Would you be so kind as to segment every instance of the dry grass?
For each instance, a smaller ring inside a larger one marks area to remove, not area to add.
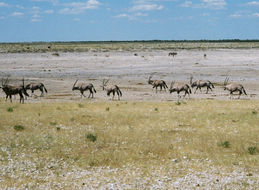
[[[144,173],[152,173],[153,166],[162,166],[174,159],[179,160],[185,159],[194,160],[210,160],[204,167],[208,164],[217,167],[231,168],[234,164],[249,168],[258,169],[258,163],[259,159],[258,152],[252,155],[248,151],[248,147],[259,147],[259,130],[258,126],[259,120],[259,101],[236,101],[194,100],[178,105],[173,102],[165,102],[161,103],[155,102],[90,102],[84,101],[71,103],[71,102],[19,104],[4,103],[1,99],[0,106],[0,161],[2,167],[7,167],[13,161],[22,164],[27,162],[33,163],[34,171],[40,171],[44,177],[46,167],[57,175],[62,172],[62,163],[66,162],[70,166],[84,169],[95,166],[101,166],[122,167],[129,164],[133,164],[138,167],[142,167]],[[4,174],[5,187],[13,184],[19,184],[8,174]],[[194,170],[199,170],[203,166],[190,162]],[[32,180],[25,176],[21,177],[22,184]],[[24,126],[23,130],[14,130],[17,125]],[[8,107],[12,107],[14,112],[7,112]],[[182,170],[178,170],[180,176],[184,174]],[[16,170],[13,172],[25,172]],[[90,139],[96,137],[95,141]],[[48,165],[52,162],[56,164]]]
[[[94,103],[83,102],[79,103],[61,103],[17,104],[1,103],[0,110],[1,114],[0,121],[0,146],[11,148],[13,154],[20,154],[32,151],[28,156],[43,156],[70,161],[83,167],[91,165],[109,165],[120,166],[129,162],[140,163],[152,160],[179,158],[186,156],[190,158],[210,158],[214,164],[227,165],[240,161],[249,166],[258,166],[258,157],[249,155],[248,147],[259,147],[258,127],[259,115],[256,111],[258,107],[258,101],[202,101],[191,101],[178,105],[172,102],[166,103],[136,102],[116,102]],[[98,137],[95,142],[88,141],[86,137],[89,133],[94,134]],[[17,132],[13,127],[17,125],[24,126],[24,130]],[[229,147],[220,146],[226,141],[230,143]],[[12,113],[7,111],[9,106],[14,106]]]

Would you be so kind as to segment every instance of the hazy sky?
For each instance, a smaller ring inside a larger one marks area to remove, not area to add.
[[[229,0],[0,0],[0,42],[47,41],[74,41],[133,40],[188,40],[211,39],[259,39],[259,1]]]

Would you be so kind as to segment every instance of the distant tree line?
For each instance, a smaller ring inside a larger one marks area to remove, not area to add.
[[[112,41],[114,40],[108,41],[59,41],[45,42],[41,41],[37,42],[0,42],[0,44],[25,44],[23,45],[30,44],[69,44],[74,43],[79,44],[90,43],[88,44],[103,43],[198,43],[218,43],[237,42],[259,42],[259,39],[227,39],[213,40],[209,40],[203,39],[201,40],[140,40],[122,41]]]

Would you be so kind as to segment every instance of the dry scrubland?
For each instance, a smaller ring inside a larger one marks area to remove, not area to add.
[[[259,100],[253,100],[249,101],[245,100],[224,101],[216,100],[192,100],[180,103],[170,102],[90,102],[84,100],[77,102],[26,103],[28,104],[6,103],[1,98],[0,107],[0,189],[10,187],[35,189],[58,188],[81,188],[92,189],[99,188],[122,189],[134,189],[153,188],[166,189],[170,188],[189,189],[197,188],[208,189],[254,189],[259,188],[259,143]]]
[[[232,40],[228,41],[181,41],[151,41],[121,42],[59,42],[49,43],[45,42],[31,43],[0,43],[0,53],[15,53],[28,52],[32,53],[39,52],[75,52],[97,52],[120,51],[140,51],[163,50],[179,50],[183,49],[187,50],[196,49],[204,50],[211,49],[240,49],[255,48],[259,48],[259,41],[237,41]]]

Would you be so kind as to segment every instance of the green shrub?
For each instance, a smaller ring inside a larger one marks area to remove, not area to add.
[[[178,105],[181,105],[181,102],[178,101],[174,104]]]
[[[91,133],[90,133],[86,135],[86,139],[92,142],[95,142],[97,139],[97,135],[95,135]]]
[[[7,112],[13,112],[13,108],[12,107],[8,107],[7,110]]]
[[[254,110],[253,109],[252,114],[256,115],[257,113],[258,112]]]
[[[85,106],[82,104],[78,104],[79,108],[83,108]]]
[[[24,126],[20,125],[16,125],[13,127],[16,131],[20,131],[24,130]]]
[[[54,125],[53,126],[58,124],[55,122],[50,122],[50,125]]]
[[[225,142],[221,143],[221,146],[225,148],[229,148],[230,146],[230,142],[228,141],[223,141]]]
[[[256,147],[248,147],[248,150],[249,154],[254,155],[256,152]]]

